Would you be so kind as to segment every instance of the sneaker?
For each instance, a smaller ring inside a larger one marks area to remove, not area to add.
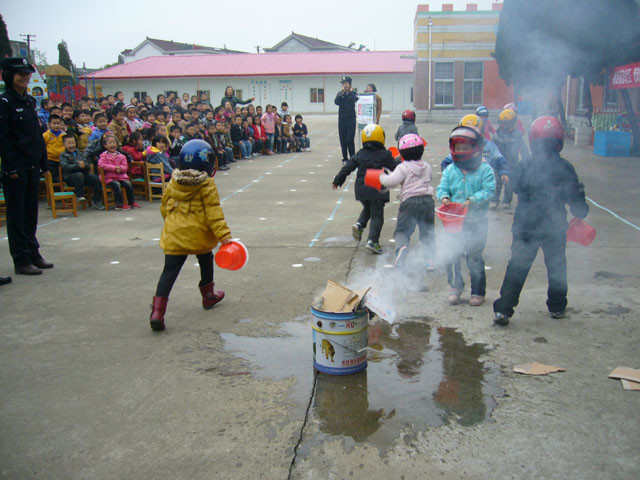
[[[408,249],[406,245],[404,245],[397,250],[395,258],[393,265],[396,267],[400,266],[406,257],[407,253],[408,253]]]
[[[82,201],[86,201],[87,200],[85,196],[81,196],[77,198],[77,201],[82,202]]]
[[[507,315],[500,312],[495,312],[494,317],[494,324],[496,325],[503,326],[507,326],[509,323],[510,316]]]
[[[133,208],[141,208],[141,205],[136,202],[133,202],[131,206]]]
[[[451,305],[456,305],[460,302],[460,298],[461,292],[456,289],[452,288],[451,288],[449,292],[448,299],[448,303]]]
[[[561,319],[565,317],[565,310],[561,310],[563,311],[555,312],[550,312],[550,314],[551,318],[556,319]]]
[[[103,203],[101,202],[94,202],[92,206],[95,210],[105,211],[105,207]]]
[[[230,167],[227,165],[220,165],[218,168],[218,170],[225,171],[230,170]]]
[[[485,297],[484,296],[476,295],[471,295],[469,302],[469,305],[475,307],[480,306],[484,303],[485,299]]]
[[[366,245],[366,248],[374,254],[382,254],[383,250],[379,243],[369,240]]]
[[[132,206],[127,204],[121,207],[121,210],[128,210],[132,209]]]
[[[354,239],[358,242],[360,242],[362,237],[362,234],[363,230],[360,224],[356,222],[356,223],[352,225],[352,235]]]

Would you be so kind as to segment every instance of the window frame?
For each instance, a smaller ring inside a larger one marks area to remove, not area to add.
[[[433,80],[434,84],[433,95],[433,105],[436,107],[455,107],[455,62],[434,62],[434,76]],[[438,103],[438,83],[445,85],[450,86],[451,90],[451,103]],[[446,78],[438,78],[437,69],[437,65],[451,65],[451,76]]]
[[[483,105],[483,98],[484,66],[483,62],[479,61],[474,61],[470,62],[464,62],[463,83],[463,107],[472,107],[476,106]],[[466,65],[479,65],[481,69],[479,77],[473,77],[467,78]],[[467,102],[466,94],[466,90],[467,84],[471,84],[471,97],[472,103]],[[480,98],[478,102],[472,102],[478,99],[475,98],[475,89],[478,83],[480,85],[480,89],[479,94]]]
[[[311,87],[310,90],[310,103],[315,105],[320,104],[324,104],[325,102],[325,95],[324,88],[322,87]]]

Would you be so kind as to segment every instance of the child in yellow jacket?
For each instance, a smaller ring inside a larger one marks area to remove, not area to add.
[[[175,281],[188,255],[192,254],[197,256],[201,274],[199,286],[202,296],[203,308],[210,309],[224,298],[224,292],[214,290],[212,250],[220,243],[225,244],[231,241],[231,232],[225,220],[216,186],[212,177],[215,154],[209,144],[203,140],[195,139],[186,143],[182,148],[177,169],[173,171],[172,178],[163,196],[161,210],[164,221],[160,244],[165,254],[165,264],[153,300],[150,324],[153,331],[161,331],[165,329],[164,317],[170,292]]]
[[[65,133],[62,128],[63,122],[60,116],[54,114],[49,117],[49,129],[42,134],[46,146],[48,165],[49,170],[51,171],[55,181],[58,181],[58,173],[60,158],[61,154],[66,150],[63,141],[63,137]]]

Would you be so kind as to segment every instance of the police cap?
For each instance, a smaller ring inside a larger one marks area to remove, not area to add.
[[[26,58],[20,57],[12,57],[3,59],[0,63],[0,69],[8,71],[19,72],[19,71],[29,73],[35,72],[35,68],[30,64]]]

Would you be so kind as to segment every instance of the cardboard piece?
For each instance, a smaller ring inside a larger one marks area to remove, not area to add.
[[[623,367],[621,366],[616,368],[609,374],[609,378],[622,379],[628,380],[636,383],[640,383],[640,369],[633,369],[629,367]]]
[[[357,310],[370,289],[368,288],[358,291],[353,291],[346,287],[333,281],[329,280],[325,289],[322,295],[322,300],[318,309],[330,313],[347,313]]]
[[[621,382],[624,390],[633,391],[640,391],[640,383],[631,381],[626,379],[621,379]]]
[[[542,364],[538,362],[532,362],[528,363],[514,366],[513,371],[517,373],[528,375],[546,375],[550,373],[561,372],[567,371],[564,368]]]

